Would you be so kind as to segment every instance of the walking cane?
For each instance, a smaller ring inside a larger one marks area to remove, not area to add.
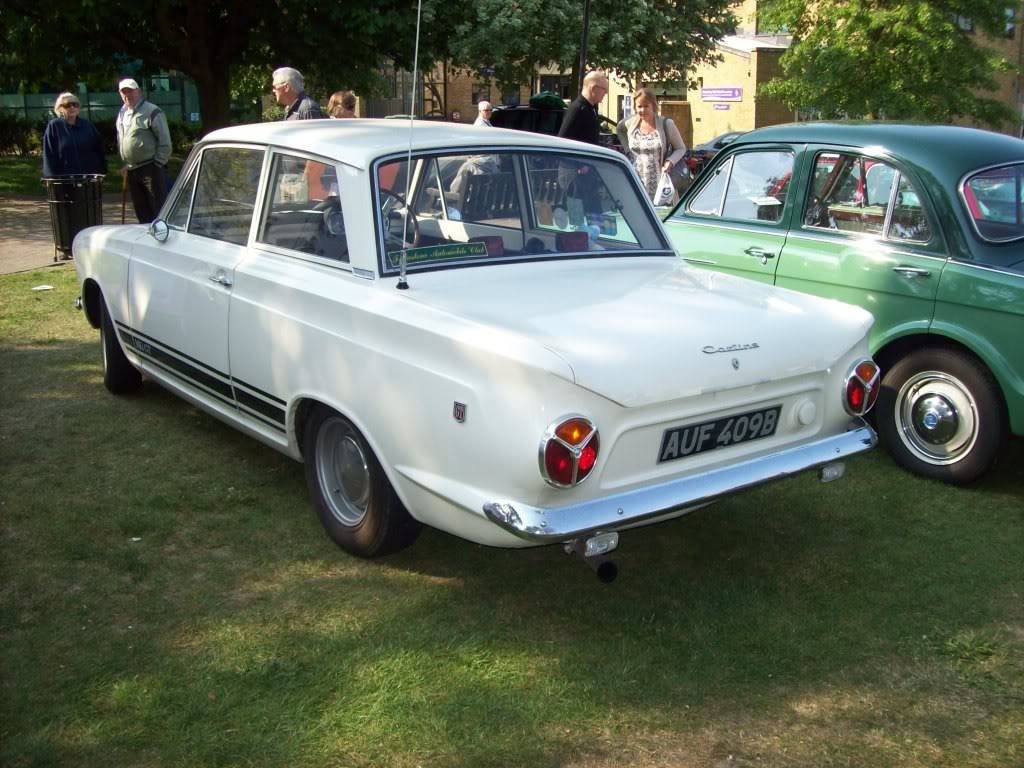
[[[127,177],[125,173],[121,175],[122,180],[121,189],[121,225],[125,224],[126,204],[126,191]]]

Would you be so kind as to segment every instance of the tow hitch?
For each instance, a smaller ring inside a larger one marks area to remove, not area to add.
[[[564,550],[569,555],[577,555],[594,571],[601,582],[607,584],[613,582],[618,576],[618,565],[607,556],[617,548],[619,541],[619,536],[617,532],[600,532],[587,537],[576,538],[563,544]]]

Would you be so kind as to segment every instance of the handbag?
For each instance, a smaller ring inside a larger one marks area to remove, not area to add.
[[[676,189],[669,172],[663,172],[660,177],[658,183],[652,202],[655,207],[663,207],[673,205],[676,200]]]

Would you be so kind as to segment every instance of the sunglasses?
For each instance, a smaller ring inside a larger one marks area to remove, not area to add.
[[[71,102],[69,103],[65,103],[61,105],[64,108],[69,108],[73,107],[77,108],[81,105],[77,102]]]

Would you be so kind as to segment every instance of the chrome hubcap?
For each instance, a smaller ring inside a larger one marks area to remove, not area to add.
[[[978,424],[976,404],[970,390],[959,380],[944,372],[928,371],[919,373],[909,379],[899,391],[896,407],[900,438],[908,449],[918,458],[935,465],[947,465],[957,462],[970,452],[977,440]]]
[[[368,462],[359,442],[346,423],[339,418],[331,418],[322,425],[317,436],[316,450],[317,474],[321,490],[332,514],[340,524],[350,527],[358,525],[365,517],[370,496],[371,482]]]

